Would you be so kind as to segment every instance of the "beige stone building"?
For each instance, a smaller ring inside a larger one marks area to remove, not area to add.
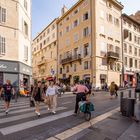
[[[56,23],[57,19],[56,19],[51,23],[41,32],[37,35],[33,41],[32,46],[32,57],[33,75],[33,79],[41,80],[44,79],[51,77],[56,77],[57,67],[57,25]]]
[[[139,72],[140,72],[140,23],[139,23],[131,17],[125,14],[122,15],[123,22],[123,26],[124,40],[123,45],[124,51],[123,49],[124,55],[124,80],[128,82],[128,83],[133,85],[134,87],[136,83],[136,73]]]
[[[0,0],[0,84],[1,84],[5,83],[6,79],[10,79],[12,83],[15,87],[23,88],[25,86],[29,86],[32,77],[31,60],[31,0]]]
[[[115,0],[79,0],[73,7],[67,10],[65,6],[62,10],[62,15],[58,21],[58,80],[65,82],[72,83],[76,80],[81,79],[86,79],[91,81],[89,82],[93,82],[94,86],[99,87],[106,82],[109,84],[114,81],[119,85],[121,84],[122,56],[121,20],[121,17],[123,6],[122,4]]]

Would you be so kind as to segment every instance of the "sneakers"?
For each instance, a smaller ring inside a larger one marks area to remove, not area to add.
[[[54,111],[51,112],[54,114],[56,114],[56,112]]]
[[[39,117],[40,117],[40,113],[36,111],[35,112],[38,116]]]
[[[9,111],[9,110],[7,109],[5,112],[7,116]]]

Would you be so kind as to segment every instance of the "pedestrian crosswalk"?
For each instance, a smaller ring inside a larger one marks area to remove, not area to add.
[[[4,136],[10,135],[11,134],[20,132],[24,130],[25,130],[38,126],[42,125],[45,123],[46,123],[57,120],[62,118],[67,117],[73,114],[73,111],[71,110],[67,110],[67,107],[65,107],[62,105],[64,104],[66,105],[67,103],[69,104],[70,102],[67,102],[64,103],[56,109],[57,113],[58,114],[54,115],[50,114],[50,113],[47,109],[46,105],[43,103],[41,103],[40,108],[41,116],[39,119],[36,115],[34,111],[35,111],[35,109],[34,107],[30,107],[29,99],[28,98],[25,98],[21,99],[17,102],[12,101],[11,104],[11,106],[9,112],[7,116],[6,117],[4,107],[4,103],[2,100],[0,103],[0,133]]]

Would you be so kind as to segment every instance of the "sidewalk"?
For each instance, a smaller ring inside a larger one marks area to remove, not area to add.
[[[72,136],[66,140],[94,140],[92,139],[99,140],[140,140],[140,123],[137,123],[133,120],[129,118],[122,116],[120,112],[118,112],[101,121],[96,124],[93,125],[77,134]],[[140,102],[136,104],[135,113],[138,119],[139,118],[140,120]]]

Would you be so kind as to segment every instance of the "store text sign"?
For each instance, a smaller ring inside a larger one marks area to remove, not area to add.
[[[8,67],[4,64],[0,64],[0,68],[2,69],[6,69]]]

